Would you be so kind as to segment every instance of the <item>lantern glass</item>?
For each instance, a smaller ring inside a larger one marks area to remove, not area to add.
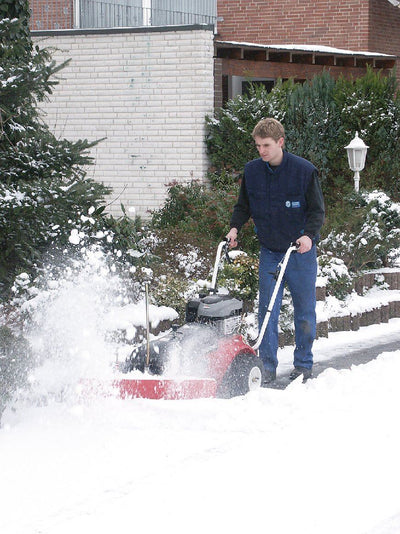
[[[356,132],[355,138],[351,141],[349,145],[345,147],[347,151],[348,156],[348,160],[350,169],[354,172],[363,170],[365,165],[366,158],[368,147],[358,136],[358,132]]]
[[[363,148],[359,149],[355,148],[351,149],[348,149],[348,157],[350,169],[353,171],[360,171],[364,169],[366,157],[367,150]]]

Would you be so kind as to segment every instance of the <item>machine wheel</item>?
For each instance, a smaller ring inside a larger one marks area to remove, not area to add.
[[[250,391],[257,389],[261,386],[263,378],[263,365],[261,360],[256,355],[245,353],[241,353],[235,357],[231,364],[222,381],[217,393],[218,396],[224,398],[230,398],[236,396],[244,395]]]

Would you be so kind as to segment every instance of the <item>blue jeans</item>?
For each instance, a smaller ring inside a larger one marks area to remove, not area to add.
[[[294,366],[311,369],[313,364],[312,346],[316,335],[316,287],[317,265],[316,249],[315,244],[309,252],[302,254],[295,252],[291,254],[282,283],[276,298],[275,302],[263,340],[259,348],[259,354],[264,364],[266,370],[271,371],[275,370],[278,364],[277,354],[278,348],[278,323],[283,294],[284,284],[287,284],[292,297],[294,312],[295,340],[294,359]],[[284,253],[274,252],[262,247],[260,253],[259,278],[259,322],[260,328],[264,318],[276,282],[274,276],[278,264],[283,257]]]

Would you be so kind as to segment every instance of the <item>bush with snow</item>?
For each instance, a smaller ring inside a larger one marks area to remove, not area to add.
[[[258,293],[258,271],[259,261],[257,256],[242,254],[237,254],[232,263],[225,263],[219,279],[219,284],[228,289],[230,294],[247,302],[248,307],[253,308],[253,304],[257,297]]]
[[[345,299],[346,297],[351,291],[353,287],[353,278],[349,272],[343,260],[331,254],[323,254],[318,257],[318,265],[319,269],[318,276],[326,289],[326,294],[329,296],[334,296],[340,299]]]
[[[328,255],[332,254],[343,261],[350,273],[356,273],[363,270],[391,266],[399,256],[400,222],[400,205],[394,202],[384,193],[380,191],[353,193],[343,199],[341,204],[336,206],[334,216],[329,220],[325,230],[327,234],[320,244],[320,248],[323,254]]]
[[[301,84],[296,84],[291,80],[277,84],[269,93],[265,88],[253,86],[247,95],[239,96],[229,101],[211,117],[207,118],[207,149],[215,172],[213,182],[218,183],[217,174],[221,175],[225,184],[231,175],[230,184],[235,183],[236,176],[241,173],[246,162],[258,156],[251,135],[253,128],[260,119],[271,116],[281,121],[286,129],[286,146],[288,150],[313,162],[319,170],[327,205],[331,205],[352,189],[352,176],[343,147],[349,143],[357,131],[368,146],[367,164],[362,174],[362,185],[370,190],[378,188],[385,191],[396,200],[400,200],[398,147],[400,139],[400,99],[395,74],[387,76],[368,69],[363,77],[348,81],[343,77],[336,80],[327,71]]]

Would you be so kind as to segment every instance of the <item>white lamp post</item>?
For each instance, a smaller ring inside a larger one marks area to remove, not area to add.
[[[347,151],[349,165],[351,170],[355,173],[354,176],[355,191],[358,192],[359,190],[359,183],[360,177],[359,172],[364,169],[365,163],[368,147],[358,136],[358,131],[353,140],[345,148]]]

